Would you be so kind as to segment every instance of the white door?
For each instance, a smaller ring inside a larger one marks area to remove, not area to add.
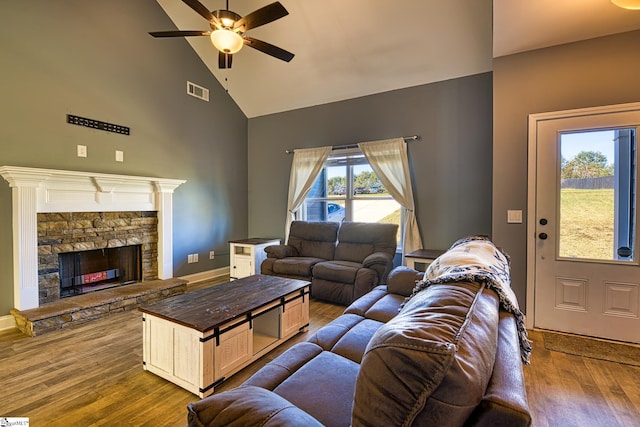
[[[530,151],[535,157],[535,206],[530,230],[534,230],[529,247],[534,253],[534,327],[539,328],[630,342],[640,342],[640,256],[636,229],[639,225],[636,195],[638,177],[636,137],[640,123],[640,106],[635,103],[635,109],[628,106],[610,107],[531,116]]]

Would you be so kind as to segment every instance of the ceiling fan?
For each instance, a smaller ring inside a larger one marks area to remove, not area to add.
[[[240,50],[243,44],[281,60],[288,62],[293,59],[294,54],[271,44],[245,35],[249,30],[269,23],[288,15],[289,13],[280,2],[275,2],[259,9],[243,17],[229,9],[229,0],[226,1],[226,9],[210,11],[201,3],[197,0],[181,0],[209,22],[212,31],[184,30],[172,31],[148,32],[152,37],[176,37],[209,36],[213,44],[219,52],[218,65],[220,69],[232,68],[232,55]]]

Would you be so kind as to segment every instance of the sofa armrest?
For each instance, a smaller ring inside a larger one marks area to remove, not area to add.
[[[389,273],[387,280],[388,292],[405,296],[410,296],[418,281],[423,279],[424,273],[418,271],[405,266],[398,266]]]
[[[470,424],[483,427],[506,426],[523,427],[530,426],[532,422],[530,409],[528,403],[522,363],[519,356],[520,352],[516,322],[513,315],[504,311],[500,311],[500,318],[498,330],[498,345],[492,375],[483,399],[470,418]]]
[[[388,264],[392,261],[392,257],[388,253],[380,252],[376,252],[369,255],[364,259],[362,263],[364,268],[369,268],[376,269],[375,266],[381,266],[386,268]]]
[[[387,276],[393,267],[393,256],[387,253],[383,252],[376,252],[369,255],[364,259],[362,263],[364,268],[368,268],[374,270],[378,276],[378,280],[377,284],[385,284]]]
[[[293,257],[298,256],[298,252],[296,248],[292,246],[286,245],[274,245],[268,246],[264,249],[267,254],[267,258],[279,258],[277,259],[288,257]]]
[[[301,426],[323,426],[315,418],[275,393],[260,387],[250,386],[242,386],[235,389],[214,395],[188,405],[188,427],[201,427],[217,425],[231,427],[263,426],[268,427]]]

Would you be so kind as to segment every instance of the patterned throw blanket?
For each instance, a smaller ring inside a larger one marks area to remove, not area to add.
[[[428,267],[423,280],[418,281],[409,299],[422,290],[433,284],[439,284],[463,281],[483,283],[498,294],[501,308],[515,316],[519,337],[521,357],[524,364],[530,364],[531,344],[528,337],[524,322],[524,316],[519,308],[517,300],[511,286],[508,255],[501,252],[486,236],[471,236],[456,241],[447,252],[440,256]]]

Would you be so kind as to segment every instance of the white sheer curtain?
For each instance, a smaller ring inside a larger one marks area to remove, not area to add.
[[[362,143],[357,144],[384,186],[395,200],[406,209],[406,214],[404,228],[404,238],[403,255],[422,248],[422,241],[415,214],[415,205],[410,176],[406,143],[402,138]]]
[[[303,149],[295,149],[291,170],[288,194],[287,208],[288,210],[285,231],[285,243],[288,241],[289,231],[291,223],[295,218],[295,214],[304,201],[318,175],[322,169],[327,158],[332,150],[331,146]]]

